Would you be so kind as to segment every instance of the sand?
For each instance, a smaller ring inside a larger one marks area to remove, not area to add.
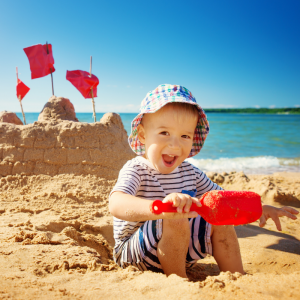
[[[300,219],[293,221],[282,217],[283,232],[276,231],[275,225],[269,220],[265,228],[259,228],[257,222],[244,226],[236,226],[244,265],[247,275],[220,273],[212,256],[198,262],[189,273],[190,282],[175,275],[169,277],[151,272],[141,272],[133,268],[122,270],[113,262],[112,255],[113,244],[112,217],[108,210],[108,195],[116,180],[107,180],[94,175],[79,175],[61,174],[53,176],[42,175],[8,175],[0,179],[0,299],[137,299],[144,297],[151,299],[163,298],[176,299],[300,299],[300,232]],[[282,173],[265,176],[261,175],[246,176],[242,173],[209,175],[213,178],[223,176],[224,180],[220,185],[229,190],[251,190],[262,193],[265,203],[280,206],[289,204],[296,208],[300,208],[300,173]]]
[[[300,217],[295,221],[282,217],[283,232],[277,231],[273,222],[269,220],[265,228],[260,228],[257,222],[243,226],[235,226],[239,241],[246,275],[219,272],[218,266],[212,256],[197,262],[196,266],[188,272],[189,280],[173,275],[167,277],[163,274],[139,271],[133,267],[122,270],[113,262],[112,251],[114,245],[113,232],[113,220],[108,209],[108,196],[116,181],[117,175],[122,165],[134,155],[127,142],[127,136],[119,115],[112,113],[105,114],[100,122],[91,124],[77,122],[68,102],[60,98],[52,101],[55,105],[47,105],[47,118],[29,125],[17,125],[10,123],[0,123],[0,299],[173,299],[300,299]],[[279,207],[287,205],[300,209],[300,173],[279,173],[271,175],[254,175],[248,176],[242,173],[207,173],[209,177],[227,190],[250,190],[260,194],[264,203]],[[74,121],[69,121],[71,113]]]

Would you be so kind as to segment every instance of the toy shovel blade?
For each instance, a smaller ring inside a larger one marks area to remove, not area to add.
[[[211,191],[204,194],[200,200],[202,206],[200,207],[193,203],[190,210],[195,211],[203,217],[208,223],[215,225],[239,225],[251,223],[259,219],[262,214],[261,197],[256,193],[248,191]],[[172,206],[172,203],[163,203],[159,200],[155,200],[151,205],[150,209],[153,213],[158,214],[165,212],[177,212],[177,208]]]

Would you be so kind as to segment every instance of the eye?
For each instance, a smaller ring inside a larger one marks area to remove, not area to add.
[[[187,139],[191,139],[191,136],[187,135],[182,135],[182,138]]]
[[[165,135],[168,136],[169,134],[169,132],[165,131],[160,132],[161,135]]]

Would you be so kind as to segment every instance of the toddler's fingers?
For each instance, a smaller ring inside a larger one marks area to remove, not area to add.
[[[188,213],[190,210],[191,206],[193,202],[191,197],[190,196],[186,196],[185,199],[186,202],[184,208],[184,212]]]
[[[179,199],[178,195],[174,195],[173,201],[173,205],[174,207],[178,207],[180,204],[180,197]]]
[[[279,217],[272,217],[272,219],[274,222],[278,231],[282,231],[281,224]]]
[[[281,206],[281,210],[284,210],[290,213],[290,214],[295,215],[299,214],[299,211],[290,207],[286,206],[282,207]],[[297,218],[296,216],[292,216],[295,217],[292,219],[297,219]]]
[[[199,207],[203,206],[202,205],[200,201],[201,200],[195,197],[193,197],[191,198],[193,203],[194,203]]]
[[[264,227],[266,224],[266,219],[264,215],[262,215],[260,219],[259,227]]]
[[[171,194],[167,196],[163,201],[164,202],[171,202],[173,203],[173,207],[177,207],[179,206],[181,201],[179,197],[178,198],[178,194]]]
[[[177,208],[177,212],[179,213],[183,213],[183,208],[185,208],[184,212],[188,212],[191,205],[192,204],[188,204],[188,200],[190,197],[190,196],[183,194],[178,194],[177,196],[180,201],[180,203]],[[185,209],[187,208],[188,210]]]
[[[294,214],[300,213],[294,209],[293,209],[289,207],[283,207],[279,209],[279,217],[285,216],[294,220],[298,219],[297,218]]]

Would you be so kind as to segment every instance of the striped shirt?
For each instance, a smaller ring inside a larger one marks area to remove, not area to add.
[[[141,156],[138,156],[129,161],[124,165],[119,174],[118,180],[111,193],[118,191],[122,192],[141,198],[151,200],[163,200],[169,193],[180,193],[184,190],[191,191],[196,189],[197,191],[196,197],[199,198],[205,193],[212,190],[219,190],[223,189],[213,182],[200,170],[188,162],[186,160],[172,172],[168,174],[162,174],[155,170],[151,163]],[[146,222],[131,222],[122,220],[114,217],[114,221],[115,257],[119,256],[122,249],[123,243],[128,240],[137,229]]]

